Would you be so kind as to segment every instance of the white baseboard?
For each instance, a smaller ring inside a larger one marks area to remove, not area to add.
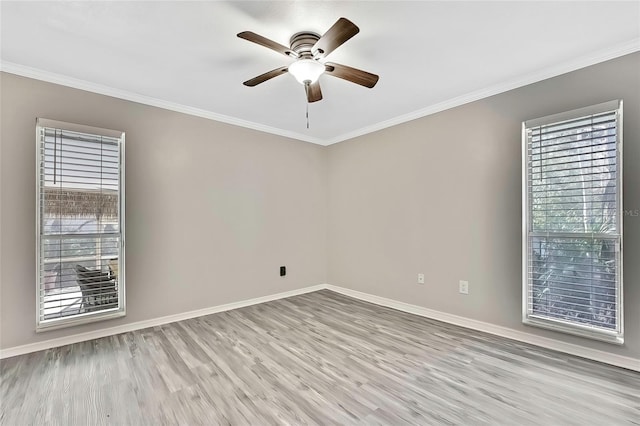
[[[432,319],[459,326],[495,335],[576,356],[640,372],[640,360],[599,350],[564,342],[519,331],[513,329],[442,312],[370,294],[333,285],[326,285],[325,288],[350,297]]]
[[[226,311],[240,308],[289,297],[325,289],[327,285],[322,284],[303,288],[227,304],[146,320],[131,323],[63,337],[9,348],[0,350],[0,359],[6,358],[90,340],[142,329]]]
[[[244,307],[325,289],[361,300],[432,319],[495,335],[584,358],[640,372],[640,360],[599,350],[538,336],[493,324],[455,315],[370,294],[329,284],[320,284],[299,289],[192,311],[97,330],[0,350],[0,359],[6,358],[38,351],[142,329]]]

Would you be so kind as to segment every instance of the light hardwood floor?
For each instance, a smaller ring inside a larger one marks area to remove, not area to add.
[[[326,290],[185,321],[7,359],[1,362],[1,404],[0,421],[1,425],[186,424],[266,425],[271,424],[402,424],[597,425],[640,424],[640,374],[388,309]]]

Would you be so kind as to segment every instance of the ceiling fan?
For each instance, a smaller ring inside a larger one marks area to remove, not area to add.
[[[251,87],[288,72],[294,76],[298,82],[304,85],[308,102],[310,103],[322,100],[322,93],[318,79],[320,75],[325,74],[343,79],[370,88],[374,88],[380,76],[348,66],[323,61],[329,54],[359,32],[359,28],[346,18],[341,18],[322,36],[316,33],[307,31],[295,33],[290,40],[290,48],[249,31],[241,32],[236,36],[271,49],[296,60],[289,65],[277,68],[246,81],[242,84]]]

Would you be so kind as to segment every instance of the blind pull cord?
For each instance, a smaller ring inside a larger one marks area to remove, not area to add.
[[[57,145],[58,131],[56,128],[54,135],[54,176],[53,183],[56,184],[57,172]],[[45,132],[45,139],[46,137],[46,130]]]

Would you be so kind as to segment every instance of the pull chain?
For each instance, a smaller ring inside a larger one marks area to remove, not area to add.
[[[309,89],[310,85],[309,81],[305,81],[305,93],[307,98],[306,107],[306,128],[309,129],[309,104],[308,100],[309,94]]]

